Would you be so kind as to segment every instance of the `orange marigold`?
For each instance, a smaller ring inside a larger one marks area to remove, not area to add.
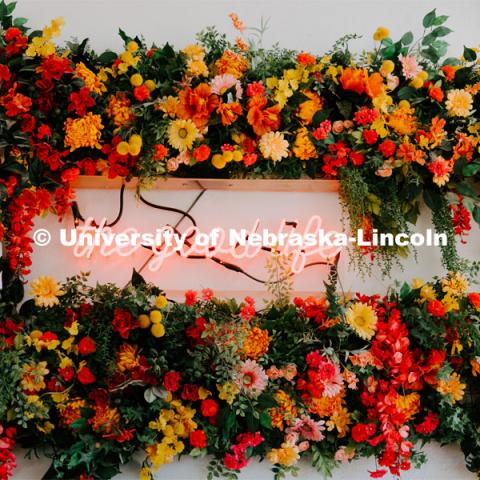
[[[266,107],[267,103],[267,98],[263,96],[254,96],[248,102],[248,108],[247,121],[252,127],[256,135],[260,136],[273,130],[278,130],[280,126],[280,111],[281,109],[279,105],[275,105],[270,107]]]
[[[94,408],[95,413],[93,417],[89,419],[88,423],[92,425],[92,429],[96,432],[100,432],[104,435],[110,434],[113,430],[117,428],[120,422],[120,414],[116,408],[112,408],[105,404],[99,403]]]
[[[89,112],[84,117],[73,119],[68,117],[64,124],[65,132],[65,136],[64,143],[65,147],[70,147],[70,151],[73,151],[79,148],[85,147],[94,148],[101,148],[100,142],[101,132],[104,127],[100,115],[96,115]]]
[[[304,124],[308,125],[312,122],[314,114],[323,108],[323,101],[319,95],[313,92],[307,90],[302,92],[309,100],[304,101],[300,104],[298,109],[297,116]]]
[[[131,103],[124,92],[119,92],[109,97],[108,105],[106,109],[107,115],[112,119],[114,123],[117,127],[122,128],[133,120],[134,116],[129,107]]]
[[[258,327],[253,327],[250,331],[243,345],[243,350],[246,356],[253,359],[257,359],[263,355],[268,351],[270,340],[267,330],[263,330]]]
[[[239,102],[235,102],[227,103],[221,102],[217,109],[217,113],[219,114],[222,124],[226,126],[230,125],[237,120],[238,116],[242,114],[242,108]]]
[[[318,157],[318,153],[316,150],[315,146],[310,139],[307,128],[303,127],[299,129],[298,128],[295,143],[293,147],[293,152],[298,159],[303,160],[307,160]]]
[[[178,96],[179,100],[176,113],[179,118],[186,120],[191,119],[198,128],[202,128],[207,124],[210,114],[217,108],[219,100],[217,96],[212,94],[210,86],[205,83],[203,83],[192,89],[193,88],[188,87],[180,91]]]
[[[414,115],[414,108],[398,108],[387,116],[387,123],[397,134],[402,135],[409,135],[413,134],[416,130],[416,119]]]
[[[247,70],[249,66],[249,62],[241,55],[232,51],[227,49],[223,54],[215,63],[217,74],[231,74],[236,78],[240,78]]]
[[[60,413],[60,421],[61,425],[67,427],[77,420],[81,418],[81,408],[86,407],[86,401],[82,399],[77,398],[70,401],[65,405],[61,404],[57,404],[57,407]]]
[[[79,62],[76,66],[76,72],[75,76],[82,79],[85,85],[89,90],[98,94],[98,95],[102,95],[107,89],[101,79],[82,62]]]
[[[126,344],[121,345],[119,350],[116,355],[116,363],[117,367],[120,372],[131,371],[140,366],[138,355],[138,350],[137,346],[124,343]]]
[[[293,422],[297,415],[297,409],[294,401],[289,394],[282,390],[278,390],[274,395],[274,398],[278,406],[269,410],[269,414],[272,420],[272,427],[277,428],[283,432],[285,425],[290,426]]]
[[[417,149],[413,144],[407,143],[402,143],[397,150],[397,157],[401,159],[406,163],[416,162],[421,165],[425,165],[425,153],[421,150]]]

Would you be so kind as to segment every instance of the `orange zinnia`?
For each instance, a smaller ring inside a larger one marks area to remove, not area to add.
[[[189,87],[179,92],[179,104],[177,108],[177,115],[183,120],[191,119],[198,128],[203,128],[207,123],[211,112],[217,108],[218,104],[218,97],[212,94],[210,86],[206,83],[202,83],[193,89]]]
[[[271,107],[265,108],[267,104],[267,98],[263,96],[255,96],[250,99],[248,103],[248,108],[247,121],[252,127],[256,135],[260,136],[273,130],[277,130],[280,126],[280,105],[275,105]]]

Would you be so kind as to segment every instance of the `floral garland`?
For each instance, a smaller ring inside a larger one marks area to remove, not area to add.
[[[16,463],[11,451],[15,439],[22,445],[44,449],[53,461],[45,478],[107,479],[114,476],[139,448],[146,452],[140,479],[152,479],[152,472],[179,455],[211,456],[207,477],[235,478],[253,456],[269,460],[276,480],[298,470],[297,461],[305,456],[326,476],[340,463],[364,456],[376,456],[378,468],[369,474],[377,479],[389,472],[396,475],[426,461],[420,445],[433,440],[461,444],[469,470],[480,472],[480,433],[476,401],[480,368],[479,293],[467,293],[468,283],[459,273],[427,283],[417,279],[386,295],[339,297],[330,283],[324,298],[297,298],[291,303],[260,310],[248,296],[242,303],[217,299],[210,289],[186,292],[184,303],[170,303],[159,289],[135,274],[128,286],[122,289],[110,284],[89,287],[83,274],[60,284],[51,277],[40,277],[31,284],[33,297],[18,308],[14,302],[2,304],[0,368],[0,424],[8,427],[0,441],[0,479],[7,479]]]
[[[2,2],[0,6],[0,129],[3,160],[0,164],[0,235],[7,245],[10,268],[21,274],[29,271],[31,244],[30,233],[33,217],[49,209],[63,216],[74,198],[72,182],[81,174],[129,178],[139,177],[143,186],[163,175],[193,176],[298,178],[304,176],[340,179],[342,199],[353,230],[401,232],[416,222],[422,198],[432,211],[435,228],[449,233],[449,246],[444,249],[444,264],[452,271],[463,267],[455,249],[454,235],[466,236],[471,227],[470,220],[480,221],[477,183],[480,162],[478,157],[480,90],[476,49],[465,48],[461,59],[445,58],[449,28],[444,25],[447,18],[430,11],[423,19],[425,33],[416,43],[410,31],[394,42],[385,28],[376,30],[373,51],[353,56],[347,44],[356,37],[350,34],[338,41],[330,52],[322,56],[276,48],[268,50],[246,36],[247,29],[236,15],[230,15],[239,36],[233,43],[212,28],[198,34],[198,42],[176,52],[170,45],[149,47],[138,37],[131,37],[120,30],[126,48],[120,55],[110,51],[97,55],[84,41],[59,48],[52,41],[59,34],[63,19],[55,19],[41,31],[29,31],[23,18],[12,18],[15,4]],[[388,269],[394,255],[405,253],[399,248],[359,252],[377,257]]]

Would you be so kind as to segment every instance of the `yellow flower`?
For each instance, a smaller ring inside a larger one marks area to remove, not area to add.
[[[396,408],[405,415],[406,421],[410,421],[420,410],[420,397],[418,393],[414,392],[407,395],[401,395],[396,399],[395,404]]]
[[[100,140],[101,132],[104,127],[102,123],[101,116],[89,112],[84,117],[73,119],[68,117],[64,124],[65,130],[65,137],[64,141],[65,147],[70,147],[70,152],[80,148],[84,147],[101,149]]]
[[[447,100],[445,104],[448,111],[451,116],[466,117],[470,116],[472,112],[473,97],[470,93],[464,90],[458,89],[448,91]]]
[[[152,325],[151,330],[152,335],[157,338],[163,337],[165,334],[165,327],[160,323]]]
[[[359,302],[354,304],[347,309],[345,316],[347,322],[360,337],[366,340],[371,339],[375,333],[377,320],[377,317],[372,307],[364,303]]]
[[[231,382],[226,382],[225,384],[221,385],[217,385],[217,388],[219,392],[219,397],[220,399],[225,401],[230,405],[232,404],[239,392],[239,390],[235,383]]]
[[[192,59],[197,60],[203,60],[205,53],[203,46],[202,46],[198,44],[191,44],[184,48],[182,51],[186,56]]]
[[[99,75],[97,75],[86,66],[83,62],[79,62],[76,66],[75,72],[75,76],[82,79],[86,87],[93,92],[101,95],[107,90],[104,84]]]
[[[149,467],[143,467],[140,472],[140,475],[139,480],[151,480],[152,478],[152,473]]]
[[[22,368],[22,372],[21,385],[24,390],[29,391],[33,391],[37,392],[47,387],[44,380],[44,376],[48,374],[47,364],[46,360],[41,362],[37,363],[32,362],[28,364],[24,364]]]
[[[323,105],[323,102],[319,95],[313,92],[305,90],[306,91],[301,92],[310,99],[305,101],[300,104],[298,109],[297,116],[301,119],[303,123],[307,125],[311,123],[316,112],[322,109]]]
[[[462,400],[466,386],[466,384],[461,383],[459,374],[455,373],[452,373],[447,380],[439,380],[436,388],[438,392],[445,396],[448,396],[451,403],[453,404],[457,401]]]
[[[62,349],[69,353],[74,352],[76,352],[77,348],[77,347],[73,345],[75,338],[74,336],[70,336],[70,337],[62,342]]]
[[[43,36],[48,39],[51,39],[52,37],[56,37],[60,36],[61,32],[61,28],[64,24],[65,22],[63,17],[59,17],[57,18],[52,20],[49,26],[44,27],[43,32]]]
[[[73,320],[70,326],[64,326],[64,328],[70,335],[74,336],[78,335],[79,331],[78,330],[79,324],[77,320]]]
[[[208,68],[204,61],[202,60],[189,59],[187,63],[187,70],[190,75],[198,77],[202,76],[207,77],[208,77],[209,73]]]
[[[374,33],[373,35],[373,39],[376,41],[382,41],[390,35],[390,30],[385,27],[380,26],[377,29]]]
[[[448,276],[442,279],[441,278],[442,291],[448,294],[455,296],[463,296],[469,288],[469,284],[467,280],[463,277],[461,273],[457,272],[449,272]]]
[[[58,304],[59,302],[58,296],[65,294],[61,289],[59,284],[53,277],[49,276],[41,276],[32,282],[31,287],[31,292],[34,297],[35,303],[36,306],[45,307],[43,308],[51,307]]]
[[[386,77],[394,71],[395,65],[393,61],[389,60],[385,60],[382,64],[381,69],[380,67],[380,72],[382,76]]]
[[[420,303],[425,303],[423,302],[434,300],[436,299],[436,295],[435,291],[431,285],[427,284],[426,284],[421,288],[420,293]]]
[[[47,421],[42,425],[41,424],[37,424],[37,430],[45,434],[48,434],[52,432],[50,431],[53,431],[55,427],[51,422]]]
[[[282,443],[281,448],[274,448],[268,452],[266,456],[269,461],[273,464],[278,464],[284,466],[290,466],[294,465],[300,458],[298,446],[285,443]]]
[[[253,359],[257,359],[263,355],[268,351],[270,340],[267,330],[263,330],[257,327],[253,327],[250,331],[243,345],[243,350],[246,356]]]
[[[156,307],[161,309],[165,308],[168,304],[168,302],[165,296],[164,295],[160,295],[156,297],[155,301],[155,305]]]
[[[335,427],[338,432],[338,437],[341,438],[345,437],[349,430],[349,425],[352,423],[349,412],[343,407],[342,407],[334,411],[330,418],[326,423],[328,431],[332,431]]]
[[[137,73],[134,73],[130,78],[130,82],[132,86],[137,87],[141,86],[143,83],[143,78],[141,74]]]
[[[121,128],[126,125],[133,120],[134,116],[130,110],[130,101],[123,92],[120,92],[110,96],[108,101],[108,105],[106,109],[107,114],[113,121],[116,126]]]
[[[127,51],[131,53],[135,53],[138,49],[139,48],[138,43],[134,41],[130,41],[127,45]]]
[[[309,137],[308,130],[304,127],[298,129],[295,143],[292,150],[296,157],[301,160],[307,160],[318,157],[318,153],[316,150],[315,146],[312,142]]]
[[[155,108],[161,111],[162,111],[167,115],[173,118],[176,114],[177,108],[179,102],[177,98],[172,96],[168,96],[161,98]]]
[[[418,278],[414,278],[412,281],[411,285],[412,289],[420,289],[425,283],[422,279]]]
[[[454,311],[458,311],[460,307],[457,298],[451,293],[447,293],[442,300],[442,304],[444,305],[445,309],[447,312]]]
[[[270,132],[263,134],[260,140],[259,145],[260,150],[264,158],[270,159],[276,162],[288,156],[288,141],[285,140],[283,133],[279,132]]]
[[[120,372],[131,371],[140,366],[138,355],[138,347],[135,345],[130,345],[125,343],[120,346],[118,353],[117,351],[116,360],[116,364],[117,368]]]
[[[179,120],[172,121],[168,129],[168,141],[171,146],[182,152],[188,150],[192,149],[193,144],[199,135],[199,131],[193,121],[189,119],[183,120],[177,119]]]
[[[208,398],[211,394],[211,392],[207,389],[201,386],[200,386],[198,391],[198,395],[200,400],[204,400]]]
[[[54,44],[50,41],[52,37],[58,37],[61,33],[60,29],[64,22],[64,18],[60,17],[59,18],[52,20],[49,26],[44,27],[43,31],[41,36],[35,37],[32,39],[26,51],[26,55],[32,57],[38,56],[45,57],[55,54],[56,48]]]

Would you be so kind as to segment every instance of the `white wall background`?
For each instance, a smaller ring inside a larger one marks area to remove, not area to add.
[[[234,35],[227,15],[234,10],[250,27],[259,25],[261,17],[270,19],[270,27],[265,36],[265,43],[269,45],[279,41],[282,46],[316,52],[326,51],[335,40],[346,33],[358,33],[365,36],[352,47],[359,50],[372,46],[371,33],[380,25],[390,28],[394,39],[408,30],[421,33],[421,19],[426,12],[436,7],[439,13],[450,15],[449,26],[456,32],[449,36],[452,55],[460,54],[464,45],[473,46],[479,43],[480,2],[473,0],[441,1],[383,0],[255,0],[20,0],[16,14],[31,19],[30,25],[40,28],[56,16],[64,16],[66,23],[61,40],[89,37],[95,50],[100,51],[106,48],[120,50],[121,42],[116,33],[119,26],[130,34],[143,34],[147,40],[161,44],[168,41],[180,48],[193,41],[194,33],[209,25],[215,25],[230,35]],[[259,216],[267,226],[274,227],[282,217],[296,218],[301,222],[314,214],[321,215],[331,228],[340,228],[338,199],[335,194],[208,192],[192,212],[203,229],[221,224],[224,228],[246,225]],[[54,244],[34,251],[32,279],[41,274],[52,274],[60,279],[82,270],[92,270],[92,280],[110,281],[122,284],[128,281],[132,266],[138,268],[146,257],[146,252],[140,252],[127,259],[109,258],[76,259],[66,250]],[[257,298],[262,298],[262,290],[258,285],[209,263],[170,259],[161,271],[153,273],[146,271],[144,275],[175,295],[188,288],[210,287],[217,291],[234,290],[251,290]],[[473,475],[466,471],[460,451],[454,447],[428,446],[429,463],[421,471],[406,472],[405,479],[474,479]],[[134,201],[131,192],[127,192],[126,212],[118,229],[133,225],[144,229],[175,222],[176,216],[156,212]],[[418,252],[418,264],[411,259],[403,263],[404,271],[396,269],[393,277],[408,280],[416,276],[426,278],[443,273],[440,262],[440,252],[433,248],[421,248]],[[115,218],[118,204],[118,193],[110,191],[78,191],[78,198],[83,215]],[[393,280],[382,280],[377,270],[365,281],[348,269],[348,263],[344,257],[340,269],[344,290],[383,293]],[[206,477],[204,465],[185,459],[161,469],[158,479],[200,480]],[[186,208],[194,198],[195,192],[153,192],[146,194],[154,202]],[[343,467],[335,474],[335,479],[364,479],[374,467],[373,460],[357,462]],[[324,271],[315,268],[297,277],[295,287],[299,292],[320,290]],[[29,463],[21,460],[15,479],[36,480],[41,478],[42,462]],[[253,463],[241,476],[242,480],[271,478],[268,465]],[[459,250],[469,258],[479,258],[479,230],[475,225],[468,244]],[[37,221],[37,226],[57,230],[60,224],[52,217]],[[133,461],[119,478],[128,479],[137,478],[137,466]],[[423,214],[417,226],[417,231],[424,231],[429,225],[429,216]],[[317,473],[306,466],[302,471],[302,479],[319,478]],[[259,261],[247,266],[261,274],[263,264]],[[63,226],[71,226],[72,220],[67,218]]]

